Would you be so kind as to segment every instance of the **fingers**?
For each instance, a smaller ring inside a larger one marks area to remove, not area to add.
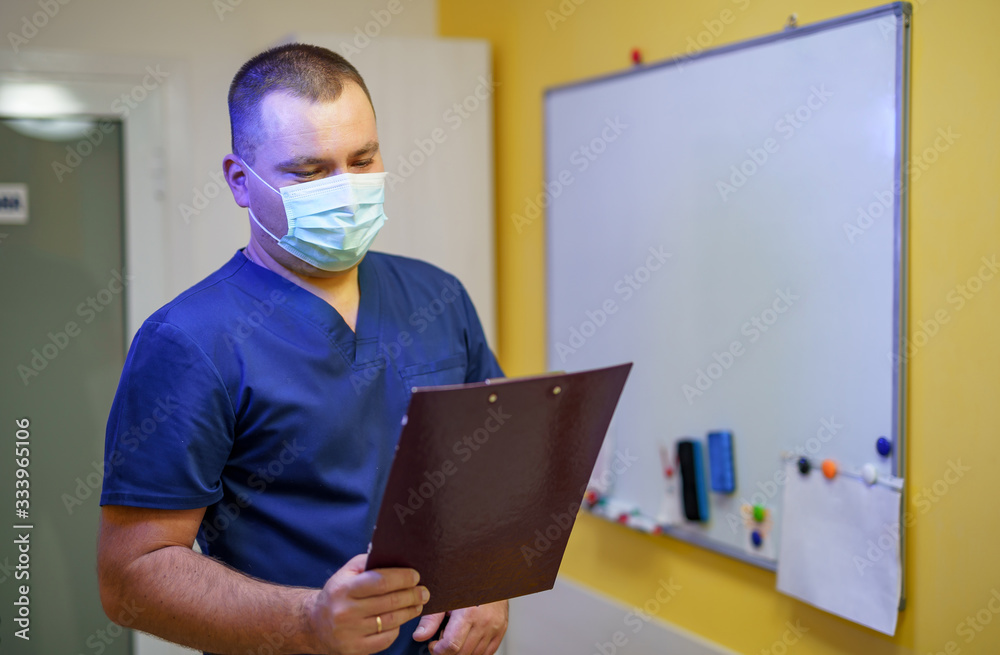
[[[414,589],[419,581],[419,575],[414,569],[394,568],[387,568],[361,572],[348,582],[348,592],[351,597],[357,599],[362,599],[389,595],[397,591]],[[350,560],[354,562],[357,558]]]
[[[456,655],[469,652],[463,649],[473,625],[469,612],[462,610],[453,612],[440,640],[429,644],[432,655]]]
[[[366,555],[360,555],[353,558],[328,580],[309,606],[310,627],[318,643],[332,652],[349,653],[371,653],[384,651],[398,638],[400,626],[421,615],[424,603],[430,598],[426,587],[418,586],[419,576],[415,570],[402,568],[365,571]]]
[[[351,559],[323,585],[329,593],[342,587],[348,597],[357,601],[376,600],[374,604],[368,603],[372,616],[410,606],[423,605],[429,599],[429,593],[426,587],[417,585],[419,581],[419,575],[415,570],[406,568],[390,568],[365,571],[367,555],[358,555]]]
[[[405,623],[417,617],[422,613],[424,605],[429,598],[429,590],[423,586],[405,587],[401,589],[377,595],[359,596],[359,595],[416,581],[419,576],[411,576],[412,571],[408,569],[397,569],[396,574],[381,575],[394,570],[382,570],[368,572],[382,576],[381,580],[365,581],[349,589],[348,594],[358,614],[365,618],[365,622],[372,626],[372,633],[379,634],[379,625],[383,632],[396,630]]]
[[[420,615],[423,606],[430,597],[427,587],[417,585],[420,576],[413,569],[380,569],[363,571],[366,556],[356,556],[326,583],[324,590],[332,597],[341,597],[348,607],[353,608],[353,613],[361,618],[371,618],[373,623],[376,616],[382,617],[384,629],[387,616],[403,617],[396,626]]]
[[[379,596],[374,596],[360,599],[354,598],[355,603],[367,613],[373,616],[405,608],[417,607],[420,611],[429,598],[429,592],[425,586],[418,586],[410,589],[406,589]]]
[[[490,640],[486,634],[481,635],[476,633],[471,632],[463,647],[462,653],[469,653],[469,655],[484,655],[487,651]]]
[[[453,611],[441,639],[430,642],[429,647],[432,655],[493,655],[499,647],[507,628],[508,609],[506,601]]]
[[[493,637],[493,639],[488,643],[486,648],[484,652],[487,655],[494,655],[499,649],[502,642],[504,635],[502,631],[501,633]]]
[[[341,569],[341,571],[348,571],[360,574],[364,572],[367,561],[368,554],[359,554],[348,561]]]
[[[415,641],[426,641],[436,634],[445,615],[445,612],[423,616],[416,629],[413,636]]]
[[[424,604],[429,600],[429,590],[423,586],[417,586],[412,588],[400,590],[383,595],[364,598],[359,599],[351,596],[352,601],[363,616],[381,616],[385,626],[387,617],[403,616],[397,625],[418,617],[422,613]]]

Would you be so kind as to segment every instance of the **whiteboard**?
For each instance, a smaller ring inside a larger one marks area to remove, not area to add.
[[[901,475],[905,253],[905,131],[909,4],[896,4],[601,78],[549,89],[545,96],[546,186],[537,203],[547,209],[547,337],[549,369],[571,370],[635,361],[605,445],[606,465],[615,467],[597,512],[639,528],[654,529],[671,500],[658,450],[686,437],[705,443],[708,431],[727,430],[733,433],[736,491],[731,494],[709,492],[709,521],[680,523],[664,532],[773,569],[781,519],[783,457],[797,452],[816,462],[832,457],[847,472],[872,463],[881,474]],[[743,506],[762,500],[770,519],[765,547],[748,546]],[[894,443],[891,456],[881,457],[874,446],[880,436]]]

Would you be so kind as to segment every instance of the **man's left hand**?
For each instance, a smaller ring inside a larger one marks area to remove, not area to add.
[[[428,644],[431,655],[495,655],[508,626],[508,602],[504,600],[498,602],[452,611],[442,637]],[[425,641],[436,635],[445,613],[423,616],[414,634],[414,640]]]

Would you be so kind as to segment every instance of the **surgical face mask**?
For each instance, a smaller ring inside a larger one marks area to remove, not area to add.
[[[344,271],[356,265],[363,257],[387,218],[383,212],[385,172],[356,174],[347,173],[275,189],[243,162],[244,166],[269,188],[282,197],[288,228],[286,234],[279,239],[263,226],[250,208],[250,217],[287,252],[319,269],[327,271]]]

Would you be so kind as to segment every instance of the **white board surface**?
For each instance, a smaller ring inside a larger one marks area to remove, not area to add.
[[[783,452],[801,452],[817,462],[831,457],[849,471],[871,462],[882,475],[897,473],[901,440],[899,335],[902,331],[904,196],[899,183],[903,157],[906,7],[898,4],[622,74],[549,90],[545,97],[548,261],[548,364],[551,369],[575,370],[635,361],[606,445],[636,460],[613,475],[608,506],[654,518],[661,514],[666,486],[658,450],[684,437],[705,442],[709,430],[733,432],[737,490],[731,494],[709,492],[710,518],[704,523],[685,521],[668,532],[771,568],[782,521]],[[768,546],[757,551],[748,544],[742,507],[759,502],[769,509]],[[893,441],[894,454],[881,458],[874,446],[880,436]]]

